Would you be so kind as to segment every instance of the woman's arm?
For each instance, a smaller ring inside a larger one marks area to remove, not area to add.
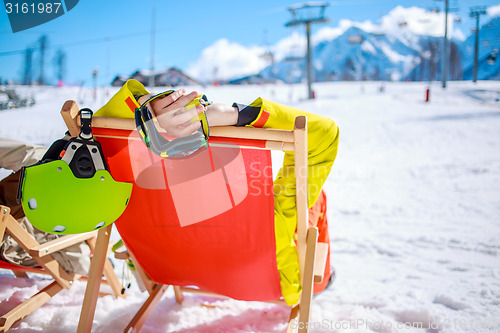
[[[206,113],[209,126],[233,126],[237,124],[238,120],[238,108],[234,107],[224,104],[219,103],[215,103],[206,107]]]

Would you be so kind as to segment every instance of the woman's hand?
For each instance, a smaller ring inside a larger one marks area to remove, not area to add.
[[[189,135],[196,131],[201,125],[199,121],[191,122],[191,119],[195,118],[200,113],[204,111],[204,106],[199,105],[189,110],[186,110],[185,106],[198,96],[198,92],[194,91],[186,95],[184,89],[180,89],[163,98],[150,102],[150,108],[153,114],[157,119],[160,126],[170,135],[180,137]]]
[[[207,119],[210,126],[229,126],[236,125],[238,120],[238,108],[234,107],[224,104],[216,103],[211,105],[207,106],[206,111]]]

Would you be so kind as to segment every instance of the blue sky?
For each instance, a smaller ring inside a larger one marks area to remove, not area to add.
[[[75,8],[61,17],[42,25],[22,32],[12,33],[3,5],[0,15],[0,77],[21,80],[25,56],[21,51],[30,46],[37,47],[40,35],[47,34],[49,43],[45,71],[48,79],[54,82],[55,74],[53,59],[55,52],[61,48],[67,55],[66,75],[69,82],[90,84],[92,69],[98,65],[100,69],[99,80],[101,84],[107,83],[117,74],[129,74],[138,68],[150,68],[151,44],[151,28],[152,8],[156,7],[156,44],[155,60],[156,68],[175,66],[185,70],[198,59],[203,50],[222,38],[246,47],[272,45],[290,35],[292,31],[283,25],[292,18],[286,8],[301,1],[272,0],[233,1],[175,1],[147,0],[142,1],[122,0],[81,0]],[[378,0],[331,0],[325,14],[332,22],[314,27],[314,31],[326,26],[337,27],[341,18],[356,21],[370,20],[374,23],[398,5],[405,7],[415,6],[427,9],[435,7],[443,9],[445,2],[433,0],[408,1]],[[500,2],[488,0],[450,0],[450,6],[460,10],[456,13],[463,21],[455,26],[468,36],[473,25],[468,15],[469,7],[478,5],[497,6]],[[482,16],[482,23],[486,22],[488,16]],[[35,51],[34,67],[38,56]]]

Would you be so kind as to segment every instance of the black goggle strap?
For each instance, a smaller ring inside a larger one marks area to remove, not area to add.
[[[80,117],[81,127],[79,137],[83,140],[90,140],[94,137],[92,135],[91,124],[93,112],[89,109],[88,108],[84,108],[80,110]]]
[[[149,97],[146,101],[141,104],[141,108],[146,105],[152,101],[156,99],[165,97],[169,95],[175,91],[173,90],[169,90],[162,92],[155,95]]]

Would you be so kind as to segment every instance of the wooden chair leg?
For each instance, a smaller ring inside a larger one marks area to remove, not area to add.
[[[128,333],[131,332],[138,332],[141,328],[145,322],[160,300],[162,296],[167,289],[169,285],[156,284],[154,287],[152,292],[146,301],[141,307],[132,320],[125,329],[124,332]]]
[[[293,333],[296,331],[297,317],[299,313],[299,304],[295,304],[291,309],[286,333]]]
[[[305,263],[300,302],[298,330],[299,333],[308,333],[308,325],[310,317],[310,310],[313,292],[313,287],[314,265],[315,261],[318,231],[317,227],[309,227],[307,234],[307,242]]]
[[[121,283],[115,273],[112,265],[109,259],[106,258],[104,265],[104,269],[103,273],[106,278],[106,282],[111,288],[114,296],[119,297],[126,297],[126,295],[121,293],[123,287]],[[87,243],[92,252],[96,252],[96,241],[94,237],[90,239],[86,240]]]
[[[126,295],[122,293],[122,289],[123,287],[121,283],[115,273],[113,267],[111,263],[108,259],[106,259],[104,267],[104,275],[106,278],[106,280],[111,288],[115,297],[125,297]]]
[[[28,276],[26,272],[24,271],[12,270],[13,273],[16,277],[21,278],[28,278]]]
[[[110,225],[99,230],[94,253],[91,262],[89,273],[89,279],[87,284],[77,331],[78,333],[91,332],[96,305],[105,264],[107,257],[107,253],[109,241],[110,238],[112,225]]]
[[[33,236],[32,236],[9,214],[2,214],[2,222],[6,227],[6,232],[29,254],[31,249],[39,247],[40,245]],[[35,256],[32,258],[61,285],[65,288],[69,289],[75,277],[75,274],[70,274],[61,268],[58,262],[51,256],[49,255],[43,257]]]
[[[176,303],[181,304],[183,302],[184,298],[183,292],[180,286],[173,286],[176,302]]]
[[[44,304],[60,291],[65,288],[56,281],[41,290],[36,294],[29,299],[20,304],[12,310],[0,318],[0,332],[4,332],[8,330],[15,322],[22,319]]]
[[[153,291],[153,289],[156,284],[147,274],[142,268],[131,251],[129,251],[130,258],[135,268],[135,271],[139,277],[138,283],[142,283],[142,285],[148,292],[150,295]]]

